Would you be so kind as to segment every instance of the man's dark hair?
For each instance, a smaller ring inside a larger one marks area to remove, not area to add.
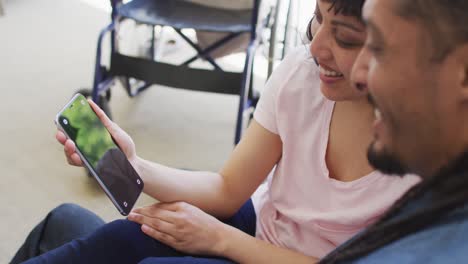
[[[352,16],[357,18],[362,21],[362,8],[365,1],[366,0],[324,0],[327,2],[331,3],[331,8],[327,11],[334,11],[336,15],[337,14],[340,14],[348,16]],[[309,22],[306,34],[307,34],[307,38],[311,41],[313,37],[311,33],[311,29],[312,23],[315,17],[315,15]],[[316,1],[320,1],[322,0],[318,0]]]
[[[396,6],[396,11],[398,15],[405,19],[417,21],[429,31],[434,51],[432,58],[435,61],[441,61],[457,46],[468,42],[468,1],[466,0],[405,0],[400,0],[395,2]]]

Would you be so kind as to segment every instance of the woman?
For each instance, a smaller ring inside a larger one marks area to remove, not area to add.
[[[372,139],[373,111],[364,93],[352,88],[349,81],[352,65],[364,42],[366,35],[361,18],[361,10],[364,0],[319,0],[316,11],[317,29],[309,51],[303,46],[288,55],[269,80],[255,112],[254,119],[243,138],[219,173],[181,171],[146,161],[137,156],[131,138],[115,124],[111,122],[97,106],[93,107],[145,182],[145,192],[163,203],[134,210],[127,220],[119,220],[103,226],[84,238],[73,241],[30,261],[46,260],[52,263],[67,261],[104,263],[109,262],[140,263],[227,263],[231,261],[243,263],[286,263],[290,261],[309,263],[322,257],[374,221],[397,199],[420,179],[415,176],[402,178],[385,176],[371,168],[365,156],[366,150]],[[61,132],[56,137],[64,145],[69,164],[82,165],[72,141],[67,141]],[[264,192],[257,192],[252,200],[256,211],[256,219],[249,199],[273,168],[274,172]],[[225,223],[218,221],[233,216]]]

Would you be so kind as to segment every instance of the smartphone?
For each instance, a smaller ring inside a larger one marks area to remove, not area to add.
[[[55,119],[56,126],[70,139],[75,143],[77,152],[86,167],[95,178],[103,190],[121,214],[125,216],[129,214],[137,200],[143,189],[144,183],[113,138],[93,110],[84,96],[80,94],[76,94],[57,115]]]

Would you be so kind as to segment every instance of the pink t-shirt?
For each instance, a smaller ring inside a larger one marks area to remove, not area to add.
[[[377,171],[351,182],[341,182],[330,178],[325,159],[329,130],[334,103],[321,94],[317,67],[305,46],[301,46],[287,56],[268,81],[254,115],[255,120],[266,129],[280,136],[283,144],[282,157],[268,181],[266,188],[259,188],[252,198],[257,214],[257,237],[276,245],[294,250],[310,256],[321,258],[336,247],[373,222],[403,194],[421,179],[413,174],[402,178],[394,176],[386,176]]]

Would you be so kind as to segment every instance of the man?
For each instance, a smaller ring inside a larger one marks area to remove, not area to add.
[[[468,49],[468,0],[367,0],[363,12],[368,31],[367,41],[353,69],[353,80],[356,88],[368,90],[370,100],[375,106],[376,119],[374,125],[375,139],[369,149],[368,156],[372,165],[385,172],[401,175],[408,172],[416,173],[422,176],[423,182],[416,186],[397,202],[381,220],[336,250],[320,262],[325,263],[466,263],[468,259]]]

